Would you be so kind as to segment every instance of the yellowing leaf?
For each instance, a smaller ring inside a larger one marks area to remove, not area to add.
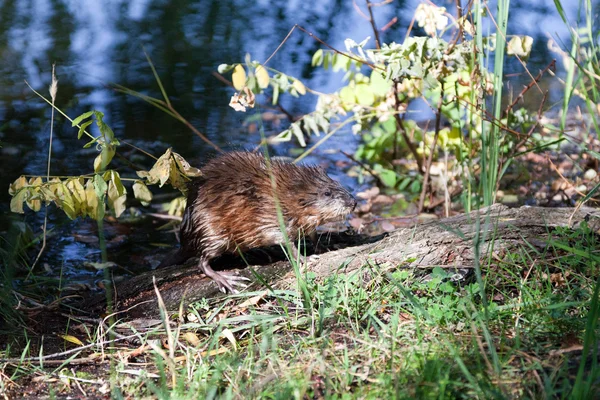
[[[255,73],[258,84],[258,86],[262,89],[268,87],[269,83],[269,75],[265,67],[261,65],[259,65],[256,69]]]
[[[149,205],[152,199],[152,194],[145,184],[141,180],[136,180],[133,186],[134,197],[137,199],[145,206]]]
[[[197,335],[191,332],[185,332],[183,335],[183,336],[186,340],[189,343],[196,347],[197,347],[201,344],[200,340]]]
[[[245,86],[246,80],[246,73],[244,67],[240,64],[238,64],[234,69],[234,71],[232,75],[232,82],[235,89],[239,91]]]
[[[169,215],[183,216],[187,201],[185,197],[177,197],[170,202],[168,206],[168,210],[167,211]]]
[[[221,332],[221,336],[223,336],[230,341],[233,346],[233,347],[235,350],[237,346],[237,342],[235,338],[235,337],[230,329],[226,328]]]
[[[107,144],[102,149],[100,153],[94,161],[94,172],[100,172],[106,170],[107,165],[108,165],[114,156],[116,150],[115,145]]]
[[[303,83],[300,81],[296,79],[296,81],[295,79],[292,85],[294,89],[295,88],[299,94],[304,95],[306,94],[306,89]]]
[[[20,176],[22,177],[17,178],[13,183],[9,185],[9,193],[12,197],[13,196],[22,188],[28,184],[27,180],[24,176]]]
[[[192,167],[191,166],[181,155],[177,153],[173,153],[173,157],[176,163],[179,170],[183,172],[186,176],[194,177],[201,176],[201,172],[198,168]]]
[[[98,212],[99,200],[96,192],[94,187],[94,183],[92,179],[89,179],[86,183],[85,187],[86,209],[86,214],[94,219],[98,219]]]
[[[39,198],[39,193],[37,193],[33,196],[38,196],[35,199],[31,197],[30,198],[26,200],[26,203],[29,208],[35,212],[36,212],[40,211],[41,207],[41,201]]]
[[[517,56],[523,59],[527,59],[529,56],[532,48],[533,38],[529,36],[515,36],[507,43],[507,54]]]
[[[159,183],[160,188],[168,181],[170,172],[171,164],[171,158],[172,150],[170,147],[154,164],[150,171],[137,171],[137,175],[141,178],[146,178],[149,184],[154,184]]]
[[[29,180],[29,185],[33,187],[30,190],[30,195],[26,202],[29,208],[36,212],[38,212],[41,208],[42,203],[41,199],[43,195],[41,190],[41,186],[43,183],[41,177],[36,177]]]
[[[120,216],[125,209],[126,193],[126,188],[122,185],[119,174],[115,171],[111,171],[111,178],[108,182],[108,204],[111,209],[113,209],[117,218]]]
[[[79,215],[87,215],[87,203],[85,190],[82,184],[83,178],[75,178],[67,180],[66,187],[68,188],[72,195],[75,212]]]
[[[60,335],[63,339],[69,342],[79,346],[83,346],[85,344],[77,338],[71,335]]]
[[[54,190],[57,197],[56,202],[57,206],[61,208],[70,219],[75,219],[78,215],[75,204],[72,194],[69,190],[64,183],[61,182],[53,186]]]
[[[23,204],[27,199],[29,197],[29,193],[27,189],[26,188],[22,188],[14,194],[12,198],[10,203],[10,207],[12,212],[24,214]]]

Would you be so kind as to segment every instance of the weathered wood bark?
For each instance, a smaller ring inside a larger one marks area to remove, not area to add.
[[[577,227],[585,219],[596,233],[600,227],[600,210],[590,209],[524,207],[511,209],[499,204],[486,209],[426,223],[410,228],[398,230],[375,242],[345,248],[309,258],[308,265],[303,265],[304,271],[312,271],[320,278],[335,273],[349,273],[367,264],[383,269],[406,268],[431,268],[435,266],[462,268],[474,268],[477,247],[482,260],[492,251],[500,253],[528,243],[538,248],[544,248],[550,232],[557,227]],[[176,311],[183,299],[184,304],[219,295],[216,284],[202,275],[194,265],[174,266],[141,274],[115,286],[115,305],[118,310],[126,311],[128,318],[151,317],[158,315],[156,296],[153,285],[154,278],[167,308]],[[258,265],[238,270],[240,275],[248,277],[254,282],[247,290],[255,290],[262,287],[257,281],[253,271],[275,288],[295,288],[296,280],[290,264],[286,261],[280,261],[267,265]],[[98,309],[105,304],[104,298],[100,296],[88,302],[86,309]],[[475,247],[476,239],[481,245]]]

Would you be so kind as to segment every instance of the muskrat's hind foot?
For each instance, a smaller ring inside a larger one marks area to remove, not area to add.
[[[224,271],[218,272],[215,271],[211,268],[207,259],[201,258],[199,266],[203,273],[208,277],[215,281],[219,285],[219,290],[226,294],[227,289],[231,293],[238,293],[237,287],[241,289],[245,289],[248,285],[243,282],[251,280],[242,276],[234,275],[234,273]]]

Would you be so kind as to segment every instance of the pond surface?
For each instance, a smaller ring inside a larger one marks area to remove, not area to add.
[[[95,0],[6,0],[0,2],[0,142],[0,161],[3,172],[0,176],[0,234],[5,234],[9,221],[23,220],[31,224],[37,233],[42,216],[31,213],[9,218],[8,184],[22,174],[45,175],[50,125],[50,107],[31,92],[24,80],[47,97],[53,62],[60,80],[56,105],[73,118],[90,109],[102,110],[117,137],[156,155],[171,147],[195,165],[199,165],[214,152],[185,126],[159,110],[135,98],[114,91],[106,85],[113,82],[155,97],[161,96],[144,54],[144,47],[151,58],[176,109],[211,140],[226,150],[255,147],[261,138],[249,120],[255,113],[237,113],[227,105],[234,91],[212,76],[219,64],[240,62],[248,52],[253,59],[263,61],[272,53],[295,24],[299,24],[333,46],[343,50],[346,37],[358,42],[372,35],[371,27],[356,10],[352,1],[324,0],[309,3],[301,1],[245,1],[227,0],[197,1],[117,0],[100,2]],[[547,40],[550,36],[569,46],[568,31],[557,14],[552,0],[511,1],[509,33],[534,36],[534,50],[527,66],[535,74],[557,56],[548,52]],[[99,255],[92,239],[76,240],[73,236],[75,231],[84,238],[95,236],[94,229],[89,222],[67,222],[59,211],[50,210],[51,227],[58,228],[44,257],[54,272],[89,261],[99,261]],[[311,56],[321,45],[304,33],[296,31],[270,62],[269,66],[299,78],[308,86],[323,92],[335,91],[342,83],[342,75],[311,70]],[[56,115],[51,175],[77,175],[91,172],[95,149],[81,149],[84,142],[75,140],[77,133],[65,119]],[[395,16],[399,20],[380,35],[383,42],[402,41],[418,2],[401,0],[375,9],[376,25],[383,27]],[[353,151],[359,140],[347,131],[339,133],[307,160],[314,163],[341,159],[337,150]],[[309,95],[296,99],[285,95],[281,104],[293,115],[299,115],[313,108],[316,98]],[[507,79],[512,80],[516,92],[521,90],[519,84],[529,79],[516,61],[507,63]],[[265,134],[272,135],[284,129],[289,120],[264,121]],[[125,155],[138,165],[149,168],[153,161],[127,149]],[[563,5],[570,20],[576,21],[578,2],[565,1]],[[555,79],[543,84],[555,90],[549,103],[560,98],[560,88]],[[330,173],[348,186],[355,185],[340,171],[330,167]],[[272,147],[274,154],[287,155],[294,144]],[[133,235],[115,228],[109,239]],[[139,240],[147,245],[153,239],[140,233]],[[263,100],[262,112],[269,110],[268,102]],[[70,272],[81,277],[79,268]],[[451,13],[454,6],[448,3]]]

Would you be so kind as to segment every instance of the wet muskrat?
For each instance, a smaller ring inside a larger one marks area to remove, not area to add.
[[[280,207],[287,236],[293,245],[293,251],[298,253],[294,244],[301,235],[310,235],[321,224],[341,219],[354,209],[357,201],[339,183],[331,179],[321,167],[298,165],[276,160],[267,163],[263,155],[242,151],[223,154],[212,160],[202,168],[202,176],[191,181],[180,233],[181,246],[175,257],[178,263],[192,257],[199,257],[199,267],[203,273],[217,282],[221,289],[235,292],[234,285],[240,285],[244,278],[223,272],[215,272],[210,265],[210,260],[223,254],[280,244],[285,241],[277,215],[277,206]]]

